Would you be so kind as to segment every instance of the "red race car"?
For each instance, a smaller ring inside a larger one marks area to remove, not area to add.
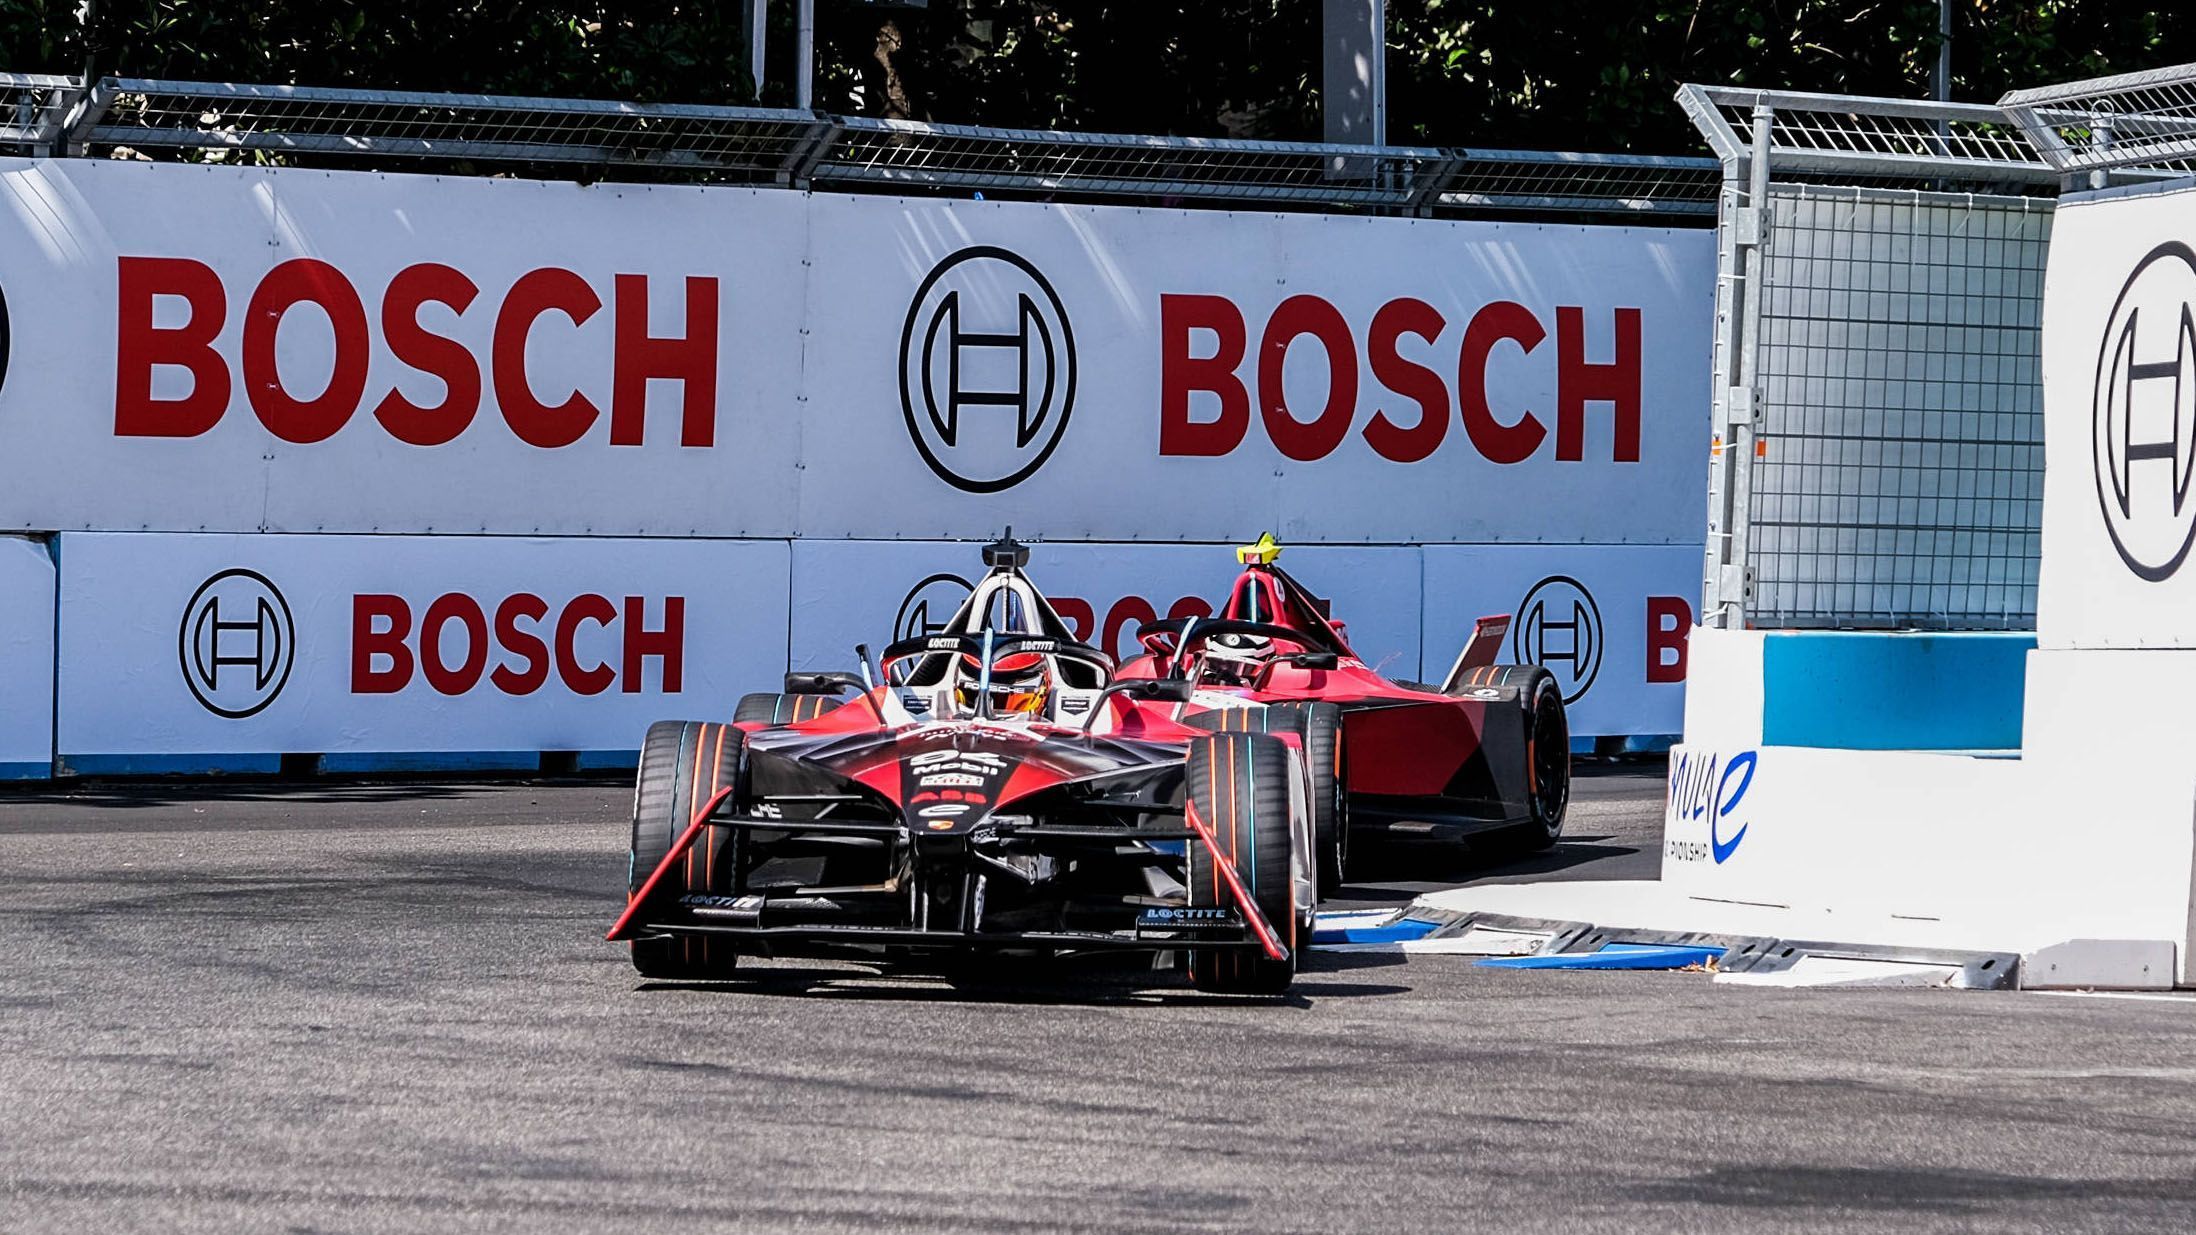
[[[957,967],[984,953],[1058,956],[1127,951],[1173,956],[1204,989],[1271,994],[1287,989],[1310,933],[1316,896],[1310,775],[1295,739],[1177,723],[1160,708],[1189,700],[1185,681],[1113,681],[1111,657],[1079,643],[1022,571],[1028,551],[1008,538],[984,550],[990,570],[944,630],[890,644],[876,662],[858,647],[859,673],[789,673],[785,692],[743,698],[731,723],[663,722],[650,729],[640,763],[631,834],[627,906],[608,938],[631,941],[634,966],[651,978],[722,978],[743,955],[850,957],[889,965]]]
[[[1551,847],[1560,836],[1570,788],[1570,738],[1561,689],[1540,665],[1494,664],[1509,624],[1508,616],[1483,618],[1442,685],[1385,679],[1359,659],[1324,603],[1276,564],[1281,549],[1268,535],[1236,552],[1244,567],[1218,616],[1147,623],[1137,632],[1147,651],[1121,667],[1119,678],[1180,678],[1194,689],[1188,704],[1173,705],[1179,720],[1214,728],[1299,733],[1315,772],[1321,887],[1336,887],[1346,868],[1352,832],[1492,838],[1499,848],[1530,851]]]

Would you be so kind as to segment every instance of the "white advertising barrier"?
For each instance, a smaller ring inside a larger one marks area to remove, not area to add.
[[[2192,981],[2191,863],[2196,776],[2185,763],[2124,762],[2106,774],[2067,776],[2064,768],[2025,759],[1791,747],[1722,747],[1687,743],[1671,752],[1662,871],[1663,888],[1694,900],[1801,910],[1774,928],[1786,938],[1959,947],[2031,953],[2076,940],[2162,941],[2179,953],[2179,981]],[[2173,977],[2160,971],[2146,984],[2171,985]],[[2041,973],[2023,975],[2030,985],[2046,984]],[[1671,923],[1698,928],[1698,918]]]
[[[794,669],[851,668],[857,641],[876,651],[892,640],[924,634],[949,618],[984,572],[977,543],[927,542],[798,541],[792,544],[793,580],[792,656]],[[1027,572],[1081,638],[1121,658],[1138,653],[1135,631],[1141,623],[1167,617],[1208,616],[1223,602],[1239,568],[1226,546],[1045,543],[1033,545]],[[1415,677],[1419,666],[1420,561],[1416,548],[1303,546],[1287,549],[1283,564],[1309,588],[1330,599],[1360,655],[1392,677]]]
[[[61,535],[58,747],[62,756],[288,752],[453,752],[635,749],[655,719],[723,717],[743,691],[774,688],[786,660],[788,552],[779,542],[354,536],[76,533]]]
[[[985,538],[1006,522],[1047,538],[1206,540],[1252,525],[1301,541],[1677,543],[1697,537],[1708,427],[1714,238],[1704,231],[835,197],[770,190],[539,182],[81,160],[0,160],[0,279],[17,345],[0,397],[0,525],[22,529]]]
[[[1694,624],[1701,560],[1696,546],[1427,546],[1424,550],[1424,676],[1439,681],[1463,649],[1477,616],[1504,613],[1514,616],[1503,660],[1547,666],[1564,692],[1571,729],[1576,736],[1676,734],[1682,729],[1689,636]]]
[[[1016,204],[911,202],[820,195],[815,200],[806,440],[835,452],[811,455],[799,526],[806,535],[876,535],[878,508],[895,512],[892,536],[968,536],[1005,523],[1051,539],[1212,539],[1244,527],[1272,528],[1284,541],[1585,541],[1675,543],[1698,538],[1708,422],[1713,243],[1707,232]],[[862,500],[817,479],[847,475],[825,460],[854,462]]]
[[[2039,645],[2045,648],[2196,648],[2196,554],[2196,357],[2196,222],[2196,188],[2132,196],[2088,195],[2063,199],[2056,215],[2047,271],[2042,351],[2047,459],[2038,606]]]
[[[0,524],[33,529],[657,534],[785,532],[795,485],[804,198],[793,193],[141,164],[100,160],[0,160],[0,282],[12,328],[14,361],[0,391]]]
[[[0,779],[43,778],[52,774],[53,729],[55,570],[46,544],[17,537],[0,537]]]

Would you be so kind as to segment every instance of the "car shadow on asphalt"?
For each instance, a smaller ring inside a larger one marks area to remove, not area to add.
[[[1352,856],[1351,869],[1337,899],[1349,902],[1408,901],[1424,893],[1428,884],[1467,886],[1477,882],[1547,874],[1640,852],[1637,845],[1600,843],[1614,839],[1603,835],[1566,839],[1549,851],[1520,857],[1479,854],[1450,842],[1388,841],[1365,845]]]
[[[708,992],[716,994],[942,1004],[1003,1004],[1119,1008],[1193,1008],[1280,1007],[1307,1009],[1330,999],[1353,999],[1408,994],[1412,988],[1397,984],[1325,980],[1301,981],[1284,996],[1223,995],[1196,990],[1169,974],[1021,972],[990,977],[956,979],[908,971],[774,967],[727,980],[697,983],[641,982],[633,989],[644,994]],[[1306,954],[1306,972],[1313,975],[1361,967],[1355,964],[1336,964],[1337,956]]]

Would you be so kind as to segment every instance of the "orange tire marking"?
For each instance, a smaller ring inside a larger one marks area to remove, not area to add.
[[[723,771],[721,762],[727,726],[715,725],[715,740],[710,759],[710,796],[714,796],[717,790],[723,787],[722,779]],[[710,846],[705,871],[708,890],[715,891],[717,887],[717,866],[718,830],[712,827],[705,834]]]
[[[690,800],[684,817],[690,821],[699,806],[698,793],[704,742],[703,735],[697,732],[695,736],[695,747],[693,769],[690,775]],[[687,890],[692,891],[694,884],[694,849],[689,847],[685,856],[685,874]]]
[[[1229,743],[1229,833],[1227,858],[1230,863],[1239,863],[1240,845],[1238,838],[1238,823],[1240,788],[1236,765],[1238,744]],[[1240,976],[1242,958],[1238,955],[1231,966]],[[1254,887],[1252,893],[1255,898]]]

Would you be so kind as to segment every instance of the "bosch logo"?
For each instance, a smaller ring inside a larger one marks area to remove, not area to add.
[[[596,696],[613,688],[630,695],[648,689],[648,662],[656,662],[655,686],[668,696],[682,692],[686,597],[624,596],[622,606],[608,597],[588,592],[555,605],[541,595],[522,592],[496,599],[449,591],[428,601],[420,611],[404,596],[381,593],[353,595],[350,688],[354,695],[396,694],[420,678],[437,694],[462,697],[484,684],[507,696],[527,696],[556,683],[576,696]],[[653,606],[660,615],[651,629],[649,613]]]
[[[968,580],[951,573],[932,574],[918,582],[904,598],[897,612],[893,627],[895,641],[934,635],[946,625],[972,592],[973,586]]]
[[[230,569],[208,578],[193,594],[185,608],[179,631],[179,662],[186,685],[201,705],[218,716],[247,718],[265,709],[284,689],[295,659],[295,625],[289,605],[270,579],[252,570]]]
[[[908,430],[923,459],[942,480],[967,492],[986,493],[1008,489],[1034,473],[1058,447],[1072,410],[1077,376],[1073,336],[1060,299],[1045,277],[1025,259],[1000,247],[978,246],[960,250],[940,262],[923,281],[909,308],[900,343],[900,393]]]
[[[1554,674],[1567,705],[1574,703],[1590,689],[1600,668],[1604,645],[1602,616],[1590,592],[1578,580],[1561,575],[1548,577],[1535,584],[1519,604],[1512,636],[1513,655],[1517,662],[1539,664]]]
[[[2196,538],[2196,502],[2190,502],[2191,477],[2196,471],[2196,315],[2196,252],[2178,241],[2156,246],[2133,270],[2114,304],[2100,349],[2093,403],[2093,448],[2096,485],[2106,528],[2121,559],[2138,577],[2155,582],[2168,578],[2180,568]]]
[[[650,383],[676,383],[680,390],[679,446],[705,449],[715,444],[720,306],[719,280],[709,275],[684,278],[684,334],[672,333],[652,306],[649,276],[617,274],[606,290],[563,267],[538,267],[496,293],[453,267],[428,262],[406,266],[379,289],[322,260],[297,257],[269,268],[247,291],[203,262],[185,258],[122,256],[117,259],[113,434],[126,438],[196,438],[216,428],[238,394],[269,433],[286,442],[311,445],[331,438],[361,417],[409,446],[433,447],[454,441],[491,407],[518,441],[550,451],[588,439],[606,419],[610,446],[646,445]],[[432,406],[415,402],[398,374],[424,374],[443,388]],[[580,389],[545,372],[552,354],[586,370]],[[277,338],[314,338],[322,360],[278,351]],[[174,395],[171,380],[188,377],[188,393]],[[454,316],[456,331],[429,322]]]

